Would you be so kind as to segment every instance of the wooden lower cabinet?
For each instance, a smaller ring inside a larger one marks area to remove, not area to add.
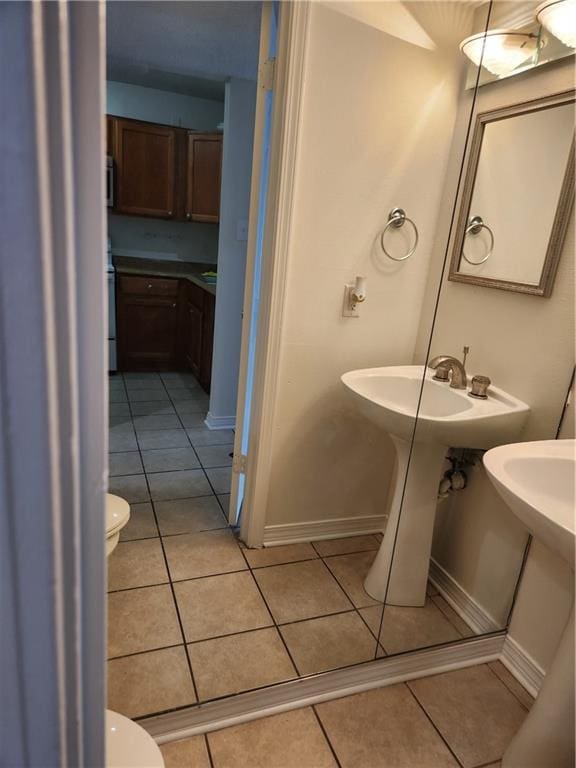
[[[118,284],[117,318],[119,367],[121,371],[139,371],[181,369],[190,369],[206,392],[210,390],[214,320],[215,296],[187,280],[141,276],[119,275]]]

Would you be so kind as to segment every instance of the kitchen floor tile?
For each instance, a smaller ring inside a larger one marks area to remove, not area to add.
[[[437,728],[465,768],[471,768],[499,760],[525,718],[527,711],[485,664],[412,681],[408,685]]]
[[[121,415],[117,415],[109,414],[108,423],[108,427],[119,427],[125,425],[132,426],[132,421],[131,416]],[[125,405],[122,403],[117,404],[111,404],[114,405]]]
[[[374,768],[388,766],[395,768],[458,768],[458,764],[438,734],[405,685],[401,684],[371,690],[366,692],[316,705],[316,710],[339,760],[342,768]]]
[[[108,399],[110,404],[123,403],[127,403],[128,399],[125,390],[120,388],[116,389],[109,390],[109,395]]]
[[[192,413],[201,410],[206,411],[209,404],[209,398],[203,393],[198,390],[184,387],[172,387],[167,384],[166,388],[171,399],[175,404],[180,403],[189,403],[188,409],[182,412]]]
[[[217,494],[228,493],[231,487],[232,473],[232,469],[231,466],[226,468],[218,468],[206,469],[206,474],[215,493]]]
[[[233,694],[294,678],[297,675],[276,629],[272,628],[258,630],[200,642],[187,646],[200,701]]]
[[[373,535],[368,535],[364,536],[358,536],[318,541],[313,542],[313,545],[320,556],[330,556],[361,552],[362,551],[369,551],[378,549],[379,545],[377,538]]]
[[[161,584],[169,581],[161,545],[159,537],[134,541],[120,542],[108,559],[108,590],[112,591]]]
[[[163,536],[187,533],[195,533],[217,529],[227,528],[228,524],[217,501],[216,496],[210,496],[155,502],[155,508],[161,533]]]
[[[247,566],[237,543],[231,531],[225,529],[193,534],[187,534],[165,537],[164,543],[170,574],[173,580],[177,581],[236,571],[246,570]]]
[[[185,739],[165,743],[160,746],[165,768],[212,768],[206,744],[206,738],[203,734]]]
[[[139,475],[128,475],[109,478],[109,492],[119,496],[124,499],[129,503],[135,503],[147,501],[150,499],[145,476],[141,474]]]
[[[375,659],[377,647],[375,639],[362,620],[355,611],[345,613],[323,617],[281,626],[280,631],[287,645],[291,656],[300,674],[307,675],[347,666]]]
[[[175,415],[175,410],[172,404],[164,402],[152,401],[154,402],[134,402],[130,403],[130,409],[133,416],[158,415]]]
[[[119,452],[138,451],[138,446],[134,430],[131,424],[122,424],[117,426],[111,426],[109,430],[109,452]]]
[[[180,416],[193,415],[201,415],[205,418],[207,411],[208,404],[204,405],[204,400],[200,395],[191,393],[191,399],[185,400],[175,400],[174,405],[176,411]],[[207,429],[207,428],[202,421],[202,427]]]
[[[159,379],[126,379],[125,385],[128,392],[137,391],[137,390],[158,391],[164,392],[165,390],[163,382]]]
[[[309,543],[298,543],[255,549],[244,548],[244,554],[251,568],[258,568],[318,558],[318,555]]]
[[[142,451],[156,449],[183,447],[189,447],[190,443],[184,429],[172,429],[170,430],[148,431],[140,432],[138,439],[139,446]]]
[[[108,383],[109,391],[125,391],[125,386],[124,381],[121,377],[113,376],[108,376]]]
[[[311,708],[302,708],[245,723],[207,734],[214,768],[337,768],[333,755],[320,726]],[[357,766],[357,768],[368,768],[368,766]]]
[[[151,388],[132,390],[128,392],[128,398],[130,402],[153,402],[151,401],[169,402],[169,398],[167,393],[164,388],[157,387],[159,388]]]
[[[200,446],[196,449],[200,462],[204,468],[227,467],[232,465],[232,456],[234,443],[210,446]]]
[[[228,513],[230,504],[230,494],[228,493],[226,494],[217,494],[218,501],[219,501],[221,506],[224,511],[224,513],[227,517]]]
[[[144,372],[135,371],[133,372],[126,372],[122,374],[125,381],[126,382],[142,381],[157,382],[160,380],[160,374],[156,372]]]
[[[108,707],[113,710],[130,718],[135,718],[163,711],[194,704],[196,700],[187,660],[184,645],[153,651],[108,661]]]
[[[119,452],[109,454],[109,477],[116,476],[142,474],[144,470],[143,469],[139,451],[133,451],[129,452]]]
[[[151,430],[158,430],[175,429],[180,428],[180,420],[176,414],[150,414],[146,415],[136,416],[133,419],[133,423],[137,434],[144,431]]]
[[[261,589],[265,599],[277,623],[283,623],[305,619],[351,609],[351,603],[320,559],[303,562],[269,567],[254,571],[254,575]]]
[[[177,645],[182,642],[182,638],[171,590],[167,584],[159,586],[146,587],[117,592],[109,593],[108,598],[108,657],[112,658],[168,646]]]
[[[200,464],[194,450],[190,447],[184,447],[182,448],[159,449],[142,452],[142,457],[145,469],[147,473],[161,472],[179,470],[183,470],[199,468]]]
[[[124,403],[109,403],[109,408],[108,408],[110,416],[123,416],[130,417],[130,405],[126,402]]]
[[[151,497],[154,500],[168,500],[182,498],[190,498],[196,496],[205,496],[211,494],[211,488],[206,478],[204,472],[200,469],[195,470],[184,470],[147,474]]]
[[[186,430],[191,442],[194,447],[198,447],[210,445],[229,444],[234,442],[234,432],[231,430],[211,430],[205,427],[203,428],[191,428]]]
[[[126,526],[120,531],[120,541],[127,541],[151,538],[158,536],[158,531],[154,517],[152,506],[150,502],[130,504],[130,519]]]
[[[326,564],[356,607],[361,607],[378,604],[378,602],[369,596],[364,589],[364,580],[376,555],[375,551],[364,552],[330,557],[325,560]]]
[[[192,642],[270,626],[273,622],[251,574],[247,571],[198,579],[176,583],[174,587],[180,615],[184,629],[186,642]]]
[[[181,423],[184,428],[199,428],[203,427],[205,422],[206,416],[206,411],[199,411],[201,412],[187,414],[181,413],[178,414]]]

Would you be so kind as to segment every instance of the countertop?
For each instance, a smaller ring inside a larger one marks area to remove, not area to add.
[[[119,274],[145,275],[186,279],[202,288],[212,295],[216,296],[216,285],[205,282],[200,276],[202,272],[214,270],[216,265],[212,264],[152,259],[128,256],[113,255],[113,264]]]

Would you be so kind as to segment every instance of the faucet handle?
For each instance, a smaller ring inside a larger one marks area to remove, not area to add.
[[[434,376],[432,378],[435,380],[443,382],[449,382],[449,367],[441,364],[436,367]]]
[[[468,393],[470,397],[481,399],[488,399],[487,390],[491,383],[491,381],[489,377],[482,375],[476,375],[472,378],[471,385],[471,391]]]

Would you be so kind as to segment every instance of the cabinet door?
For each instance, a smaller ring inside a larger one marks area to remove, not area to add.
[[[172,218],[175,210],[175,146],[176,140],[175,129],[163,126],[122,119],[116,119],[115,147],[117,174],[117,201],[116,210],[121,213],[164,218]]]
[[[222,134],[214,135],[189,133],[188,139],[186,207],[186,218],[193,221],[212,222],[219,222],[222,151]]]
[[[205,296],[202,330],[202,347],[199,380],[203,388],[208,392],[210,391],[214,331],[215,297],[206,291]]]

